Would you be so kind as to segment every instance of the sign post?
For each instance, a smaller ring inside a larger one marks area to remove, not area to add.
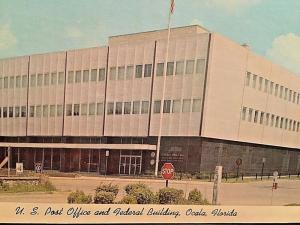
[[[42,173],[42,172],[43,167],[42,169],[42,163],[35,163],[35,172],[38,173]]]
[[[16,174],[22,174],[23,172],[23,163],[16,163]]]
[[[237,172],[236,181],[239,177],[239,168],[242,163],[242,159],[240,158],[239,157],[236,161],[237,168]]]
[[[214,178],[213,195],[212,204],[215,205],[219,204],[219,192],[222,176],[222,166],[216,166],[215,171]]]
[[[277,182],[278,177],[278,173],[279,172],[275,171],[273,173],[273,182],[272,189],[271,202],[271,206],[273,202],[273,191],[275,188],[275,191],[278,187],[278,180]]]
[[[262,166],[261,175],[261,179],[262,181],[264,171],[264,167],[266,160],[267,159],[263,157],[262,160]]]
[[[107,168],[109,153],[110,153],[109,150],[106,150],[105,153],[105,177],[107,174]]]
[[[172,163],[164,163],[164,164],[161,169],[161,173],[163,178],[166,180],[166,187],[168,187],[168,181],[171,179],[173,179],[175,173],[175,169]]]

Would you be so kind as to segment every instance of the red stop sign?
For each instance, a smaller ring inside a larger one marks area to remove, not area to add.
[[[173,178],[175,173],[175,169],[172,163],[164,163],[164,164],[161,169],[161,172],[162,176],[165,180],[169,180]]]

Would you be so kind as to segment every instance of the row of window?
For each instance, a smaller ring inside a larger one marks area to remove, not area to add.
[[[292,119],[281,117],[277,115],[263,112],[263,111],[256,110],[252,108],[243,107],[242,110],[242,120],[250,122],[258,123],[262,125],[278,128],[279,128],[291,131],[295,131],[299,132],[299,130],[300,122],[296,121]]]
[[[135,71],[133,65],[114,67],[110,67],[109,79],[112,80],[124,80],[124,79],[128,80],[132,79],[134,73],[135,78],[151,77],[152,73],[152,64],[148,64],[142,65],[135,65]],[[194,70],[198,74],[204,73],[205,69],[205,59],[198,59],[196,60],[189,60],[183,61],[185,60],[167,62],[166,69],[166,75],[170,76],[171,75],[194,74]],[[163,76],[164,74],[165,64],[162,62],[156,64],[156,76]]]
[[[263,91],[270,94],[288,101],[291,102],[298,104],[300,103],[300,93],[298,93],[274,82],[267,79],[265,79],[249,72],[247,72],[246,79],[246,85],[255,89],[258,88],[259,91]]]

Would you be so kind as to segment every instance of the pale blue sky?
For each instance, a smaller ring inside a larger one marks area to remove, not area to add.
[[[0,58],[64,50],[75,48],[82,48],[107,44],[107,36],[166,28],[169,4],[169,0],[0,0]],[[252,50],[277,62],[300,74],[300,0],[176,0],[174,14],[172,18],[172,26],[183,26],[198,23],[210,30],[220,33],[240,43],[248,43]]]

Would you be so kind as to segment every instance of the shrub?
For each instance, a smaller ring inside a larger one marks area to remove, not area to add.
[[[126,193],[129,194],[130,194],[136,190],[137,189],[141,189],[139,188],[146,189],[147,187],[145,184],[141,183],[132,183],[134,184],[129,184],[124,187],[126,188],[124,188]]]
[[[123,199],[118,203],[123,204],[138,204],[137,201],[136,197],[131,195],[127,195],[123,197]]]
[[[101,184],[95,189],[96,195],[99,192],[112,192],[116,197],[117,193],[118,195],[119,189],[118,185],[113,185],[110,183],[108,184]]]
[[[5,183],[1,180],[0,181],[0,191],[8,191],[9,189],[9,184]]]
[[[111,204],[113,203],[116,196],[113,192],[99,191],[95,193],[94,199],[94,203],[97,204]]]
[[[180,190],[172,188],[162,188],[164,189],[160,189],[158,194],[159,196],[159,203],[162,204],[179,204],[181,200],[182,202],[184,192],[182,191],[184,190]]]
[[[84,204],[88,204],[92,203],[92,196],[90,195],[85,195],[83,191],[80,191],[76,190],[78,191],[72,192],[69,194],[67,199],[68,203]]]
[[[195,188],[194,190],[193,188],[193,190],[189,192],[188,201],[190,204],[205,205],[206,205],[210,203],[206,200],[208,199],[203,198],[201,192]]]

